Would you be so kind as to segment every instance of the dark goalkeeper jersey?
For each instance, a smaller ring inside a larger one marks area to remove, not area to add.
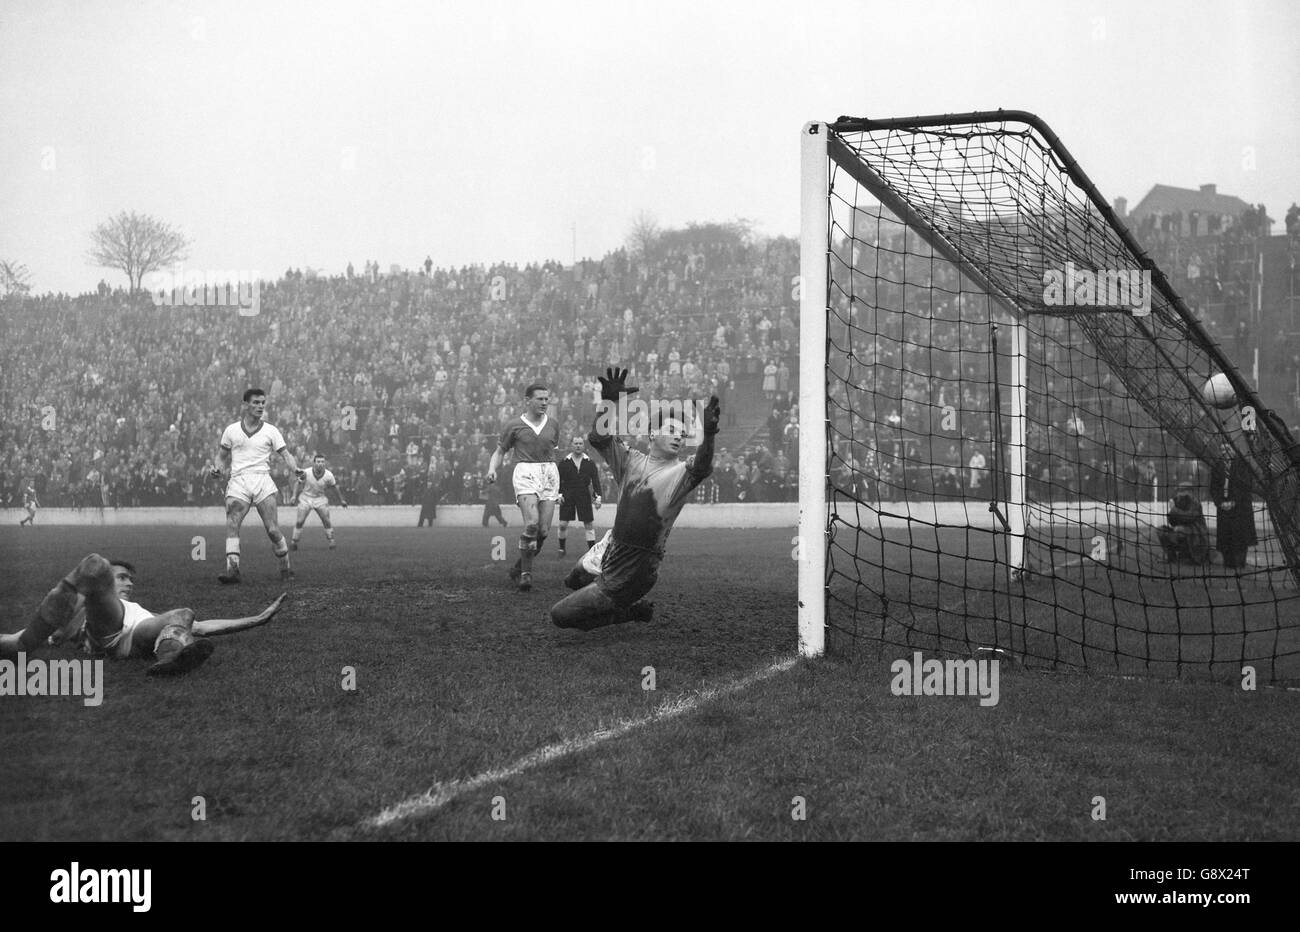
[[[662,554],[674,522],[689,499],[690,494],[712,471],[712,456],[702,460],[697,456],[673,460],[654,459],[646,454],[632,450],[622,441],[607,435],[603,436],[592,431],[588,443],[604,457],[621,489],[613,531],[613,541]]]

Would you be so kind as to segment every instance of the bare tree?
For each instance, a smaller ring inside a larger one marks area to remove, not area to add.
[[[627,244],[630,251],[635,255],[644,255],[652,249],[660,235],[660,228],[654,216],[646,211],[640,211],[634,221],[627,236]]]
[[[99,225],[91,234],[92,246],[88,257],[98,265],[123,270],[127,275],[132,293],[139,290],[144,275],[188,258],[189,241],[177,230],[165,222],[146,215],[123,211]]]
[[[26,266],[22,264],[5,260],[0,260],[0,297],[23,296],[29,293],[31,288],[29,272]]]

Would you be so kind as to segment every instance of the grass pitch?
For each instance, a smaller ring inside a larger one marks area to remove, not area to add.
[[[492,552],[497,529],[343,529],[332,553],[314,525],[306,533],[288,606],[269,626],[222,639],[208,664],[177,680],[147,679],[145,661],[107,662],[104,703],[89,709],[78,698],[0,697],[0,840],[935,839],[1294,839],[1300,836],[1300,801],[1293,789],[1300,737],[1293,725],[1300,694],[1199,684],[1003,671],[1000,704],[983,709],[974,698],[894,697],[889,690],[892,648],[865,659],[811,662],[602,741],[597,732],[641,719],[790,657],[795,644],[795,572],[789,531],[675,531],[656,591],[656,621],[585,634],[556,630],[542,619],[574,558],[559,560],[549,539],[529,595],[516,592]],[[19,628],[57,577],[91,550],[132,560],[141,571],[137,600],[154,611],[188,605],[205,618],[252,614],[281,591],[266,539],[253,527],[244,533],[244,586],[219,587],[221,527],[0,529],[8,574],[0,598],[4,630]],[[380,829],[368,823],[381,812],[448,784],[472,788]],[[519,768],[540,750],[594,738],[581,749]],[[205,537],[209,560],[194,561],[195,537]],[[1106,820],[1092,818],[1097,795],[1107,799]]]

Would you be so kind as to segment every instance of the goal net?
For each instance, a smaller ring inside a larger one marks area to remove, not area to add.
[[[1238,676],[1250,664],[1262,682],[1300,681],[1300,454],[1293,439],[1157,269],[1049,128],[1032,114],[1000,111],[952,116],[807,124],[803,132],[802,355],[801,405],[806,426],[824,421],[825,432],[805,429],[802,463],[824,462],[824,472],[805,469],[801,491],[801,648],[805,654],[863,646],[969,655],[984,648],[1002,651],[1028,666],[1156,675]],[[1226,396],[1206,393],[1206,381],[1225,374]]]

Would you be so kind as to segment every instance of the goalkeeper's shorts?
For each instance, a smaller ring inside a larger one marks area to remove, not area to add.
[[[603,559],[612,538],[612,530],[610,530],[591,548],[580,558],[579,565],[594,577],[601,575]]]
[[[651,590],[657,582],[659,566],[663,552],[620,542],[612,538],[603,560],[597,586],[619,607],[627,607],[635,603]]]

